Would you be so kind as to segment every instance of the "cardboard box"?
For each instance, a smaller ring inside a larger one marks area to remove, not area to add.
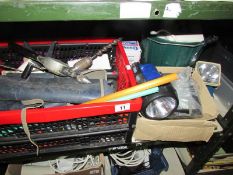
[[[140,45],[138,41],[122,41],[123,46],[126,54],[128,58],[128,60],[130,64],[131,65],[136,62],[140,62],[141,57],[141,53],[142,51],[140,47]]]
[[[143,117],[138,117],[135,131],[133,136],[134,140],[139,141],[145,140],[156,141],[178,141],[182,142],[199,141],[208,141],[213,134],[217,124],[213,121],[217,117],[218,113],[216,105],[213,98],[210,95],[208,91],[199,74],[195,70],[192,74],[192,78],[197,84],[200,100],[202,107],[202,115],[200,118],[190,119],[163,120],[150,120]],[[185,68],[177,67],[157,67],[158,70],[163,73],[178,73],[180,72]]]

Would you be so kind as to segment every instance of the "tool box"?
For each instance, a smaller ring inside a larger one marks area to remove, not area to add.
[[[39,155],[58,152],[62,152],[92,148],[96,148],[121,145],[126,143],[131,142],[131,138],[136,121],[137,112],[140,110],[142,101],[140,97],[133,100],[114,102],[106,102],[104,103],[66,106],[58,107],[33,109],[27,110],[27,121],[32,140],[38,144],[39,148]],[[0,161],[8,161],[27,156],[31,157],[36,156],[36,147],[30,143],[22,127],[20,116],[21,110],[14,110],[10,111],[0,111]],[[91,56],[99,49],[113,40],[111,39],[105,39],[101,40],[89,40],[57,41],[57,45],[54,51],[53,57],[65,62],[75,57]],[[111,65],[118,72],[117,85],[117,91],[137,84],[121,42],[114,46],[108,54]],[[16,67],[20,65],[22,61],[18,56],[7,48],[7,43],[0,43],[0,47],[1,61],[6,65]],[[44,55],[48,49],[51,41],[40,42],[29,42],[31,48],[41,55]],[[124,104],[129,107],[124,108]],[[23,44],[21,41],[17,44]]]

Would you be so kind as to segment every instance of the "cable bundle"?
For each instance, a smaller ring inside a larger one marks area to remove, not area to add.
[[[100,162],[99,156],[95,156],[95,157],[91,155],[87,155],[86,157],[77,158],[67,159],[57,159],[52,162],[53,161],[49,161],[49,164],[50,166],[55,172],[62,173],[76,172],[82,170],[97,166]]]
[[[146,157],[150,154],[148,150],[136,150],[134,151],[128,151],[124,153],[122,153],[110,154],[111,158],[114,160],[117,165],[122,166],[132,167],[137,166],[143,163]]]

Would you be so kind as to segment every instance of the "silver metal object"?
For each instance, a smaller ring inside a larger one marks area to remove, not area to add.
[[[62,61],[50,57],[46,57],[38,56],[37,59],[48,71],[56,75],[61,76],[67,76],[71,77],[76,78],[77,81],[81,83],[91,83],[84,75],[78,74],[82,71],[77,71],[76,73],[76,69],[73,68],[75,67],[70,68],[67,63],[61,62]],[[79,68],[78,65],[77,68]]]
[[[71,68],[72,72],[76,73],[77,74],[78,74],[83,71],[91,67],[93,62],[93,60],[89,57],[85,57],[83,58],[74,64],[75,65]]]
[[[61,76],[66,76],[68,75],[64,74],[64,70],[69,68],[68,64],[66,64],[63,62],[57,59],[52,58],[50,57],[46,57],[38,56],[37,59],[48,71],[56,75]]]
[[[198,61],[196,64],[196,69],[197,71],[200,75],[204,83],[211,86],[218,86],[220,85],[221,69],[221,65],[216,63],[208,62]]]
[[[90,82],[86,76],[79,74],[83,71],[91,67],[94,59],[101,55],[109,49],[113,47],[113,45],[117,44],[117,42],[121,39],[116,39],[111,43],[105,46],[101,49],[95,54],[91,57],[87,57],[81,58],[81,60],[76,63],[75,63],[73,67],[69,67],[68,64],[65,63],[57,59],[56,59],[49,57],[47,57],[39,56],[35,59],[40,63],[50,72],[56,75],[61,76],[67,76],[71,77],[76,78],[76,80],[82,83],[90,83]]]

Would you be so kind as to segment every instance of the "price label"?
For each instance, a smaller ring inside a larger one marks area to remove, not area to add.
[[[123,104],[115,105],[115,112],[119,112],[123,111],[130,110],[130,103],[125,103],[127,104]]]
[[[126,65],[126,69],[129,70],[131,70],[131,66],[130,65]]]

